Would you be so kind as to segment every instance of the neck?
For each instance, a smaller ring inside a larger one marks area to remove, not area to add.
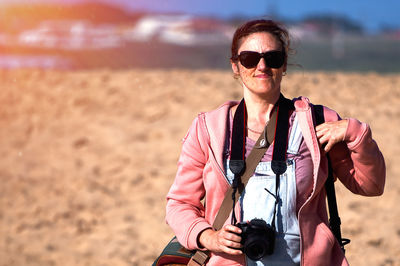
[[[247,94],[245,90],[244,97],[246,104],[248,120],[248,123],[251,124],[265,125],[269,118],[274,106],[279,99],[280,93],[278,93],[275,95],[271,95],[267,97],[258,97],[253,94],[248,93]]]

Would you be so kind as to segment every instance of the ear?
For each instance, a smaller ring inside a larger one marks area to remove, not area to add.
[[[238,63],[234,62],[235,61],[230,60],[233,73],[236,75],[239,75],[239,68]]]

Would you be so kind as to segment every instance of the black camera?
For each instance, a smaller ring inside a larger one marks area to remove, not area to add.
[[[251,259],[255,261],[260,259],[267,255],[271,255],[274,251],[275,235],[275,230],[272,226],[267,224],[264,220],[260,219],[253,219],[248,222],[237,223],[235,226],[239,227],[242,231],[241,235],[241,243],[243,246],[242,251]]]

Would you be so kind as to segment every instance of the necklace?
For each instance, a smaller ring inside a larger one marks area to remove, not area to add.
[[[254,133],[260,134],[264,131],[257,131],[253,129],[249,128],[251,127],[246,127],[248,130]]]

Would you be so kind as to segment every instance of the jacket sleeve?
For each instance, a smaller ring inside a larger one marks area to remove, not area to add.
[[[201,146],[205,143],[198,140],[203,137],[199,122],[199,116],[193,122],[186,136],[183,140],[182,150],[178,162],[178,167],[175,179],[167,195],[166,217],[166,221],[172,229],[182,245],[189,249],[198,249],[197,241],[197,237],[201,231],[212,226],[204,219],[204,207],[201,201],[204,197],[205,193],[205,189],[203,183],[203,171],[207,158],[207,148]]]
[[[384,190],[386,171],[384,158],[376,143],[373,139],[370,127],[365,123],[359,121],[353,118],[349,118],[349,122],[344,141],[339,143],[332,148],[330,155],[332,162],[332,166],[335,174],[339,179],[348,189],[354,193],[366,196],[377,196],[382,194]],[[336,119],[327,119],[327,121],[341,119],[335,112]]]

